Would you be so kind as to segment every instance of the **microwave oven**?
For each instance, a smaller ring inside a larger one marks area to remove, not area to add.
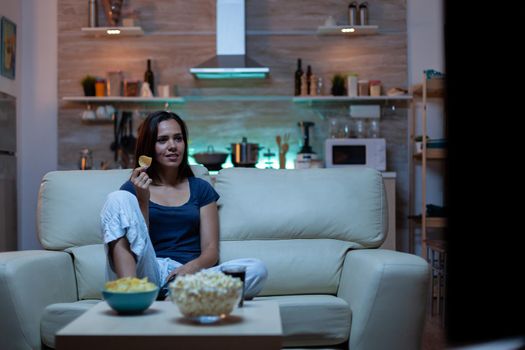
[[[386,171],[386,140],[383,138],[330,138],[325,140],[325,165],[327,168],[332,167],[341,167],[364,166],[376,169],[382,171]]]

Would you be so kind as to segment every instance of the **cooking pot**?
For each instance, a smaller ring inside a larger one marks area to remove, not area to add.
[[[209,170],[220,170],[227,157],[230,153],[220,152],[215,152],[213,146],[209,145],[207,152],[202,152],[193,154],[195,161],[205,166]]]
[[[241,143],[231,143],[231,154],[232,164],[237,167],[254,167],[258,161],[259,151],[264,147],[259,147],[257,143],[248,143],[246,137],[243,137]]]

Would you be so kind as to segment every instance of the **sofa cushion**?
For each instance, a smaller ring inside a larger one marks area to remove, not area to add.
[[[93,306],[101,301],[97,300],[85,300],[71,303],[57,303],[49,305],[44,309],[40,324],[41,340],[47,347],[55,348],[55,336],[58,331]]]
[[[37,213],[37,229],[40,242],[45,249],[56,250],[62,250],[70,247],[102,243],[100,231],[100,212],[105,201],[107,194],[118,189],[130,177],[131,169],[115,170],[63,171],[55,171],[47,173],[44,177],[40,186]],[[211,183],[209,173],[205,167],[198,165],[191,165],[196,177],[200,177]]]
[[[279,303],[284,339],[283,346],[302,346],[333,345],[342,343],[348,341],[351,321],[351,311],[347,302],[340,298],[328,295],[299,295],[297,296],[288,296],[256,297],[255,300],[271,300]]]
[[[337,291],[345,255],[351,246],[350,242],[328,239],[290,239],[286,240],[258,240],[236,241],[220,241],[220,262],[241,258],[246,258],[250,257],[259,259],[265,263],[268,271],[268,278],[264,285],[263,289],[259,295],[313,294],[318,293],[335,294]]]
[[[387,228],[387,205],[381,173],[373,169],[363,167],[350,169],[344,168],[290,170],[236,168],[228,168],[220,171],[216,180],[216,190],[221,195],[219,202],[220,231],[222,240],[255,240],[328,238],[351,242],[356,248],[377,247],[383,242]]]
[[[78,296],[79,300],[88,299],[101,299],[102,297],[101,291],[104,287],[105,277],[106,253],[103,244],[97,244],[78,247],[68,248],[66,251],[73,255],[73,261],[78,291]]]

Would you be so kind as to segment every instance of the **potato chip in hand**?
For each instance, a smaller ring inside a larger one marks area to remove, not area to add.
[[[138,164],[142,167],[148,167],[150,166],[152,162],[152,158],[144,155],[142,155],[139,157]]]

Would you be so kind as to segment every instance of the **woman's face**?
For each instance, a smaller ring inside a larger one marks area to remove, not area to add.
[[[178,168],[182,161],[186,145],[185,145],[180,125],[173,119],[169,119],[163,121],[158,124],[158,133],[155,145],[155,158],[158,165],[162,167],[174,168]]]

